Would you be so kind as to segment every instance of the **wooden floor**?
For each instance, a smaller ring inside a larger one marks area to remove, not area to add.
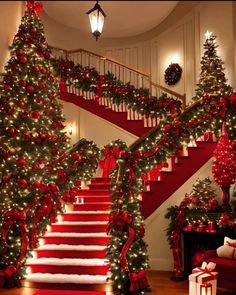
[[[155,271],[148,271],[148,277],[150,285],[151,285],[152,291],[147,293],[146,295],[181,295],[188,295],[188,281],[176,282],[170,280],[171,272]],[[13,289],[0,289],[0,295],[33,295],[35,291],[35,289],[27,288],[15,288]],[[217,291],[217,295],[236,295],[235,292],[234,292],[227,290],[218,288]]]

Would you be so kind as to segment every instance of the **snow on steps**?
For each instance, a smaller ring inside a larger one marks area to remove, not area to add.
[[[73,204],[73,206],[67,206],[67,212],[58,215],[57,222],[51,224],[47,233],[40,240],[40,247],[34,251],[33,256],[35,258],[27,260],[27,279],[22,283],[26,286],[54,289],[100,290],[110,291],[110,286],[107,282],[107,274],[109,267],[108,263],[105,258],[105,248],[109,239],[106,233],[110,204],[109,191],[104,189],[104,184],[108,186],[110,179],[100,180],[94,179],[91,183],[96,183],[95,187],[85,190],[78,189],[78,196],[83,197],[83,204]]]

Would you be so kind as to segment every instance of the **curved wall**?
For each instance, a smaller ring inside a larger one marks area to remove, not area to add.
[[[17,30],[20,23],[22,14],[23,4],[21,1],[1,1],[0,6],[0,41],[1,39],[0,46],[0,73],[3,71],[4,67],[7,62],[9,58],[9,52],[8,47],[12,44],[13,38]]]

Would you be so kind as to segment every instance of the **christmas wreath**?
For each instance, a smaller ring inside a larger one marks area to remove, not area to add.
[[[182,72],[182,69],[179,64],[175,63],[171,63],[165,71],[165,77],[164,75],[165,81],[165,83],[169,85],[174,85],[180,80]]]

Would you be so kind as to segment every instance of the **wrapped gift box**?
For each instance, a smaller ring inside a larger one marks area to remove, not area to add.
[[[193,269],[192,272],[193,273],[189,275],[189,295],[216,295],[218,273],[214,271],[215,264],[209,263],[210,264],[203,263],[202,267]]]

